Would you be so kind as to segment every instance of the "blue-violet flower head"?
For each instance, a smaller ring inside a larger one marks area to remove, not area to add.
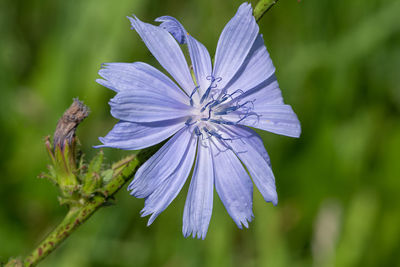
[[[175,81],[150,65],[141,62],[105,64],[99,72],[101,78],[97,82],[115,91],[116,95],[110,100],[111,114],[120,120],[108,134],[99,140],[104,144],[97,147],[109,147],[131,150],[136,150],[152,146],[170,138],[159,151],[140,167],[128,189],[133,196],[145,199],[145,206],[141,212],[142,216],[150,215],[148,226],[174,200],[184,185],[194,165],[183,216],[183,235],[205,239],[213,207],[213,190],[214,186],[227,211],[239,228],[246,227],[253,217],[252,207],[253,181],[266,201],[277,205],[277,194],[269,157],[258,134],[248,126],[291,137],[299,137],[301,130],[297,116],[289,105],[284,104],[275,75],[275,70],[252,12],[251,4],[243,3],[222,31],[216,50],[214,67],[206,47],[192,37],[175,18],[166,15],[155,20],[162,23],[158,26],[142,22],[137,17],[129,18],[132,25],[152,54]],[[193,76],[179,44],[187,46],[192,64]]]

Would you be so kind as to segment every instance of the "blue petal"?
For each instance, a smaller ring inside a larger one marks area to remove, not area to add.
[[[264,39],[263,41],[262,35],[258,35],[258,36],[253,45],[242,66],[233,78],[226,87],[229,94],[239,89],[245,92],[260,84],[269,78],[275,72],[275,68],[264,44]]]
[[[96,82],[103,86],[108,88],[116,92],[117,92],[121,91],[115,87],[112,83],[106,80],[100,79],[96,79]]]
[[[292,137],[299,137],[301,133],[301,126],[299,121],[296,115],[292,109],[290,105],[268,105],[268,104],[263,107],[258,107],[257,110],[254,110],[257,115],[248,116],[247,118],[238,123],[244,125],[267,131],[277,134]],[[233,114],[226,116],[228,117],[235,116]]]
[[[175,141],[175,151],[170,152],[175,154],[164,157],[158,162],[158,166],[154,167],[146,176],[149,180],[149,175],[161,181],[153,192],[145,199],[145,206],[141,212],[143,217],[151,214],[147,225],[149,226],[161,212],[165,210],[178,194],[182,188],[188,177],[192,167],[195,156],[197,139],[197,136],[191,134],[186,128],[179,137]],[[160,170],[167,167],[167,170]]]
[[[262,108],[258,108],[252,115],[246,114],[239,112],[233,112],[229,114],[224,116],[224,119],[231,121],[238,121],[239,124],[248,126],[271,132],[276,134],[283,135],[291,137],[299,137],[301,133],[301,126],[299,121],[296,115],[292,109],[290,105],[283,105],[266,105]]]
[[[175,39],[181,44],[185,44],[188,42],[187,41],[186,37],[188,33],[187,33],[182,25],[178,20],[173,17],[169,16],[162,16],[155,19],[156,22],[162,22],[159,26],[165,29],[172,34]]]
[[[266,105],[271,104],[284,104],[281,91],[275,75],[273,73],[269,78],[258,85],[247,91],[235,99],[239,99],[243,103],[247,101],[251,101],[254,105],[254,110],[256,111]]]
[[[189,163],[192,152],[193,139],[188,131],[187,126],[179,131],[158,151],[138,169],[134,179],[128,187],[132,195],[138,198],[147,198],[162,184],[173,176],[178,172],[182,172],[182,174]],[[183,175],[179,179],[183,179]],[[184,163],[185,166],[180,166]]]
[[[247,127],[239,126],[223,126],[224,132],[233,140],[229,144],[235,153],[246,167],[254,182],[266,202],[271,202],[275,205],[277,205],[278,199],[275,184],[275,179],[271,167],[270,159],[267,152],[264,147],[262,140],[257,133]]]
[[[272,75],[271,77],[257,86],[247,91],[234,100],[240,104],[248,101],[252,101],[252,108],[253,108],[249,114],[245,114],[239,111],[236,111],[224,116],[225,119],[231,121],[240,121],[240,124],[249,126],[272,132],[278,134],[293,137],[299,137],[301,133],[301,125],[296,115],[290,106],[284,104],[281,93],[275,75]],[[245,116],[249,116],[247,118],[243,119]]]
[[[152,54],[159,62],[171,75],[178,83],[188,95],[192,92],[195,87],[185,58],[178,44],[168,31],[160,27],[145,23],[144,23],[137,18],[133,18],[129,17],[133,27],[138,33]]]
[[[196,162],[185,205],[183,217],[183,234],[186,238],[191,234],[193,238],[195,237],[205,239],[212,213],[213,201],[213,191],[214,177],[213,162],[211,154],[209,139],[202,140],[198,140],[197,157]]]
[[[126,121],[135,122],[152,122],[180,118],[190,115],[192,108],[190,105],[186,105],[161,93],[152,91],[146,91],[132,90],[130,91],[122,91],[109,101],[111,108],[111,113],[115,118]]]
[[[242,224],[248,229],[248,224],[252,219],[253,215],[252,208],[253,186],[252,182],[242,164],[235,154],[228,147],[221,144],[219,140],[215,140],[212,150],[214,164],[215,182],[216,190],[227,211],[239,228],[242,229]]]
[[[220,77],[222,78],[217,87],[224,88],[241,67],[253,44],[258,34],[258,26],[252,14],[252,10],[251,5],[247,3],[243,3],[239,8],[236,14],[228,23],[222,32],[217,45],[215,59],[214,72],[213,70],[214,77]]]
[[[169,78],[164,74],[155,68],[143,62],[136,62],[132,63],[111,63],[103,64],[103,68],[99,70],[99,75],[106,80],[98,79],[97,82],[117,92],[129,90],[152,91],[159,92],[159,93],[175,99],[183,103],[188,103],[189,99],[187,95]]]
[[[136,150],[148,147],[157,144],[166,139],[185,126],[185,119],[177,119],[173,120],[148,123],[138,123],[123,121],[119,121],[109,133],[104,137],[99,138],[103,145],[96,146],[96,148],[103,147],[110,147],[128,150]]]
[[[161,22],[160,26],[168,31],[182,44],[187,43],[189,52],[191,59],[196,80],[198,85],[200,86],[199,91],[201,96],[210,85],[211,79],[206,79],[211,75],[212,71],[212,67],[211,60],[209,53],[204,45],[199,42],[194,38],[187,32],[179,21],[172,17],[168,16],[164,16],[156,19],[156,21]]]

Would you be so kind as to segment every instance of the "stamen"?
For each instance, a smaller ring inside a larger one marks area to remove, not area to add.
[[[243,114],[245,115],[236,122],[237,123],[238,123],[247,118],[251,116],[256,116],[257,118],[257,122],[259,122],[259,117],[261,116],[254,112],[249,112],[245,114]]]
[[[203,103],[206,98],[208,98],[208,96],[212,88],[211,89],[211,85],[206,91],[201,98],[200,103],[201,105]]]
[[[211,113],[212,111],[210,107],[209,112],[209,116],[206,118],[201,118],[202,121],[208,121],[211,117]]]
[[[236,105],[227,107],[227,108],[220,110],[222,111],[214,112],[215,115],[225,115],[227,114],[235,111],[246,106],[247,104],[251,103],[252,105],[252,107],[248,107],[243,111],[250,112],[253,108],[254,110],[254,103],[253,103],[255,100],[251,101],[246,101],[245,103],[241,104],[237,103]]]
[[[211,108],[210,109],[214,106],[218,104],[215,104],[215,102],[216,100],[212,100],[206,104],[200,111],[201,112],[203,112],[209,105],[213,105],[209,107]]]
[[[207,80],[211,80],[211,84],[210,85],[206,91],[201,98],[200,103],[201,104],[207,99],[212,89],[214,89],[218,87],[217,83],[221,81],[223,79],[220,77],[215,78],[211,75],[210,75],[206,77]]]
[[[232,125],[236,125],[237,124],[236,122],[228,121],[221,119],[217,120],[211,119],[208,121],[218,124]]]
[[[230,138],[224,138],[214,130],[209,130],[205,127],[203,127],[203,130],[211,136],[207,137],[210,138],[212,136],[213,136],[220,140],[227,140],[232,141],[232,139]]]
[[[190,105],[193,106],[193,99],[192,98],[195,93],[199,88],[199,86],[196,86],[193,90],[191,94],[190,95]]]
[[[235,93],[240,93],[240,95],[245,93],[244,92],[244,91],[240,89],[235,90],[232,94],[231,92],[230,96],[233,98],[233,95],[237,94]]]
[[[222,99],[213,100],[207,103],[201,110],[202,113],[209,105],[210,110],[211,109],[216,106],[221,104],[227,100],[228,98],[232,98],[233,101],[233,99],[232,95],[233,95],[238,92],[244,92],[240,89],[239,89],[234,92],[235,93],[230,94],[226,94],[222,96]]]
[[[226,138],[225,139],[221,137],[222,138],[219,138],[217,137],[218,140],[221,145],[227,149],[224,150],[219,147],[221,146],[216,145],[216,142],[212,139],[211,140],[215,145],[215,146],[218,150],[218,153],[214,155],[217,156],[221,153],[229,150],[233,151],[235,154],[235,152],[232,147],[228,144],[227,144],[225,140],[231,141],[232,143],[232,139]],[[216,137],[215,135],[216,133],[215,132],[211,134]],[[222,136],[218,134],[217,134],[217,135]]]
[[[234,102],[235,98],[233,96],[238,93],[241,94],[245,93],[242,91],[244,90],[238,89],[236,90],[232,93],[231,94],[223,93],[220,94],[217,99],[218,101],[219,99],[220,103],[222,103],[229,99],[230,97],[232,102],[233,100]],[[239,97],[240,96],[236,97],[239,98]],[[239,101],[238,99],[237,103]]]
[[[231,138],[222,137],[226,133],[221,129],[225,129],[224,125],[229,126],[235,125],[252,116],[256,116],[255,123],[261,116],[252,111],[254,108],[254,100],[248,100],[243,103],[240,103],[243,99],[242,95],[246,93],[242,90],[238,89],[228,94],[226,90],[220,89],[215,89],[222,78],[218,77],[208,76],[206,78],[211,81],[210,85],[201,97],[200,100],[201,108],[196,106],[196,110],[193,116],[189,117],[184,124],[194,130],[192,133],[199,137],[201,136],[201,140],[210,139],[211,142],[220,142],[218,150],[222,151],[224,146],[228,150],[233,150],[228,141],[233,142],[234,140],[241,139],[241,137],[230,137],[231,133],[226,136]],[[199,92],[199,86],[196,86],[190,95],[190,103],[193,107],[193,95],[197,92]],[[232,121],[224,118],[224,116],[231,113],[235,114],[236,118]],[[240,153],[242,152],[234,151],[236,153]]]
[[[215,115],[225,115],[231,112],[235,111],[241,107],[239,106],[232,106],[227,108],[226,108],[223,110],[218,112],[214,112]]]
[[[246,103],[240,104],[238,102],[238,107],[240,108],[244,108],[241,110],[244,111],[248,113],[254,109],[254,101],[256,100],[249,101],[251,100],[244,102]],[[246,107],[247,103],[248,105],[250,102],[251,106],[252,107]]]

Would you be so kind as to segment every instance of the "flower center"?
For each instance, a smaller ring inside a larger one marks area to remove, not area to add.
[[[229,93],[224,90],[217,89],[217,83],[223,79],[210,77],[211,83],[210,85],[201,97],[199,103],[194,103],[193,96],[198,91],[199,87],[195,87],[190,96],[190,103],[193,108],[193,112],[186,122],[186,125],[192,128],[194,133],[195,134],[204,138],[209,138],[213,136],[219,139],[225,140],[230,138],[223,138],[219,130],[219,125],[235,125],[252,115],[258,118],[257,114],[253,112],[254,105],[253,104],[254,101],[242,101],[244,93],[241,89],[237,89],[233,93]]]

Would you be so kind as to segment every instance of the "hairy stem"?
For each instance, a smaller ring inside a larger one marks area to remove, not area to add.
[[[256,5],[253,13],[256,20],[258,22],[266,12],[274,6],[279,0],[260,0]]]
[[[104,186],[98,190],[98,194],[89,199],[81,199],[75,204],[71,204],[68,212],[62,221],[26,258],[22,260],[16,259],[12,259],[4,266],[35,266],[48,255],[53,251],[74,231],[82,224],[93,214],[113,197],[125,183],[133,177],[139,167],[152,155],[158,150],[159,146],[155,146],[141,151],[140,153],[135,156],[131,156],[119,162],[113,167],[119,173],[115,176]]]

